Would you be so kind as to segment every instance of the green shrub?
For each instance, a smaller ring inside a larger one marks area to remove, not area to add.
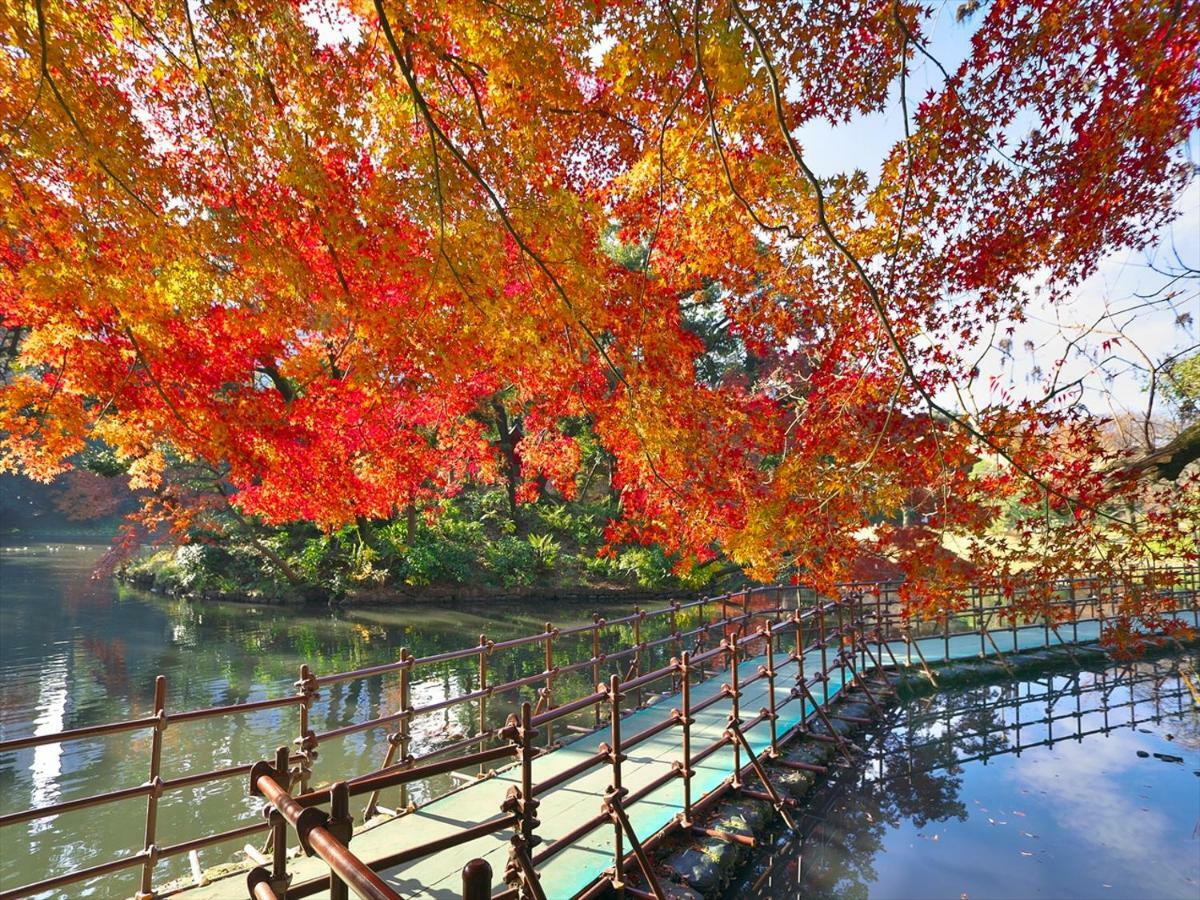
[[[617,573],[634,579],[640,587],[650,589],[656,589],[668,586],[673,582],[672,564],[662,550],[657,546],[629,548],[621,552],[616,561]]]
[[[425,585],[437,582],[463,583],[469,581],[476,568],[477,554],[470,540],[465,541],[453,534],[447,535],[442,529],[419,529],[402,555],[398,567],[401,579],[411,585]]]
[[[556,566],[561,549],[561,544],[551,536],[552,535],[529,535],[528,541],[534,555],[535,565],[540,572],[550,572]]]
[[[537,559],[533,548],[528,541],[513,536],[505,535],[487,545],[484,550],[485,565],[495,581],[506,587],[525,586],[534,583],[537,566]]]

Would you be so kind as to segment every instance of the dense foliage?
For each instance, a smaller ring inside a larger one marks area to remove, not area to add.
[[[123,578],[156,590],[193,597],[339,598],[357,602],[379,602],[416,597],[455,595],[467,588],[493,595],[558,596],[593,591],[599,594],[612,590],[691,591],[710,586],[715,577],[736,574],[736,567],[699,566],[682,575],[675,571],[677,562],[657,547],[606,548],[602,532],[614,512],[607,503],[535,503],[523,508],[520,527],[508,516],[503,490],[471,489],[414,520],[399,519],[369,527],[347,526],[327,534],[305,524],[273,528],[260,538],[304,584],[300,593],[254,548],[234,541],[193,539],[189,544],[138,557],[121,566]]]
[[[982,334],[1006,334],[1035,297],[1064,299],[1110,252],[1149,244],[1192,173],[1177,149],[1200,122],[1200,5],[1163,0],[1002,0],[966,5],[971,50],[924,95],[912,89],[909,66],[931,58],[925,32],[933,7],[913,2],[586,2],[458,0],[401,5],[381,0],[75,0],[0,2],[0,311],[14,358],[0,396],[3,466],[50,479],[87,446],[105,445],[145,497],[144,519],[185,535],[244,536],[262,557],[300,573],[257,535],[261,526],[306,523],[329,534],[404,527],[470,486],[502,485],[510,510],[539,496],[573,499],[593,457],[611,460],[615,506],[608,542],[658,544],[681,571],[726,556],[763,578],[791,569],[822,580],[845,576],[867,546],[929,583],[956,576],[943,551],[948,534],[984,573],[1000,577],[1033,565],[1046,574],[1194,556],[1195,476],[1168,481],[1112,476],[1119,459],[1076,394],[1052,383],[1039,401],[998,401],[969,414],[952,398],[979,389],[974,358]],[[888,110],[903,117],[904,133],[876,172],[814,173],[796,130]],[[1014,500],[1036,512],[1000,535],[995,521]]]

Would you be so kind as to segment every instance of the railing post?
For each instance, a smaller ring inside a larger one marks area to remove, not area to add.
[[[265,809],[268,820],[272,827],[272,861],[271,886],[280,898],[285,898],[290,882],[290,877],[287,872],[287,823],[285,818],[269,803]],[[286,776],[287,781],[284,785],[285,789],[291,790],[291,778],[288,749],[285,745],[277,748],[275,758],[276,771]]]
[[[839,672],[839,691],[845,687],[846,679],[845,629],[844,612],[845,599],[843,595],[839,594],[835,605],[837,625],[837,660]],[[853,665],[853,658],[850,663]]]
[[[488,657],[490,649],[486,633],[480,633],[479,638],[479,650],[478,667],[479,689],[482,693],[479,700],[478,733],[480,741],[477,749],[484,750],[490,742],[486,736],[490,734],[491,730],[488,723],[488,701],[490,694],[490,689],[488,683]],[[481,762],[478,774],[483,775],[486,771],[486,766]]]
[[[634,641],[634,651],[632,667],[634,678],[640,677],[642,673],[642,621],[645,616],[645,611],[639,606],[635,606],[633,623]],[[641,709],[644,694],[640,685],[636,690],[635,707]]]
[[[485,859],[477,858],[468,862],[462,869],[462,900],[490,900],[493,875],[490,864]]]
[[[849,669],[852,681],[856,665],[855,656],[857,648],[852,645],[853,621],[852,592],[839,592],[837,601],[838,641],[838,657],[843,670],[842,679],[846,682],[845,670]]]
[[[866,624],[864,595],[861,588],[856,587],[852,595],[853,599],[851,607],[852,617],[852,630],[859,658],[858,670],[860,674],[867,672],[867,654],[865,630]]]
[[[775,684],[776,672],[774,662],[774,638],[771,628],[771,623],[767,622],[763,631],[766,653],[766,664],[763,668],[768,684],[768,703],[767,710],[769,718],[770,734],[770,754],[773,758],[779,756],[777,725],[778,718],[775,693]]]
[[[796,679],[797,685],[806,679],[804,658],[805,650],[803,636],[803,621],[802,612],[798,606],[793,612],[795,628],[794,638],[795,642],[795,653],[797,668]],[[805,718],[803,710],[803,700],[801,719]]]
[[[982,589],[977,586],[972,586],[972,596],[980,639],[980,658],[986,658],[987,654],[985,634],[986,626],[984,622],[984,610]]]
[[[877,584],[874,589],[875,599],[875,609],[876,613],[875,632],[877,644],[877,650],[880,662],[882,663],[884,646],[888,643],[888,636],[887,623],[884,618],[882,597],[883,591]]]
[[[1078,644],[1078,619],[1079,619],[1075,581],[1072,577],[1069,581],[1069,598],[1071,611],[1073,631],[1073,642]]]
[[[674,639],[674,659],[682,659],[683,649],[682,639],[678,619],[678,614],[680,610],[680,602],[677,600],[671,600],[670,625],[670,629]],[[678,690],[678,683],[673,681],[673,688]]]
[[[600,648],[599,637],[600,629],[604,621],[598,612],[593,612],[592,617],[593,621],[592,634],[592,683],[598,690],[601,686],[600,673]],[[597,729],[601,723],[600,705],[596,704],[593,708],[594,714],[594,724]]]
[[[544,693],[544,704],[543,711],[548,712],[553,708],[553,695],[554,661],[553,652],[554,626],[548,621],[543,624],[546,636],[544,640],[544,670],[546,675]],[[544,744],[548,749],[553,743],[553,722],[546,722],[546,736]]]
[[[829,673],[827,654],[827,637],[825,605],[818,594],[817,599],[818,623],[821,660],[822,705],[827,706],[829,701],[829,691],[828,687]]]
[[[157,826],[158,801],[162,791],[161,763],[163,735],[167,722],[165,711],[167,680],[160,674],[155,680],[154,703],[154,714],[157,720],[152,733],[148,782],[151,791],[147,794],[144,833],[144,850],[146,857],[142,867],[140,889],[136,896],[137,900],[152,900],[156,895],[153,888],[153,873],[157,860],[156,830]]]
[[[300,678],[295,684],[303,698],[300,708],[299,736],[296,741],[300,757],[299,788],[302,793],[307,792],[312,769],[312,763],[317,757],[317,747],[315,733],[310,726],[311,707],[319,695],[315,688],[315,679],[308,665],[302,664],[300,670]]]
[[[681,775],[683,782],[683,809],[681,823],[685,828],[693,825],[691,787],[691,780],[693,776],[690,729],[694,721],[691,714],[690,655],[689,651],[683,651],[678,661],[680,680],[681,708],[679,719],[681,726],[682,762]]]
[[[1009,594],[1009,602],[1008,611],[1010,618],[1014,653],[1020,652],[1019,637],[1018,611],[1015,600],[1015,595]],[[998,597],[1004,596],[1002,588],[998,593]]]
[[[287,871],[287,824],[285,819],[279,811],[268,805],[265,810],[271,831],[272,857],[272,864],[270,876],[270,884],[276,895],[280,900],[284,900],[290,881]]]
[[[533,796],[533,759],[537,754],[534,744],[535,733],[531,723],[531,707],[527,701],[522,704],[521,713],[521,749],[520,753],[522,802],[521,809],[521,834],[527,850],[531,851],[538,841],[534,833],[536,827],[539,823],[535,815],[540,802]]]
[[[411,715],[411,681],[412,667],[411,663],[399,669],[400,710],[397,731],[394,736],[399,764],[406,764],[410,759]],[[405,812],[409,804],[407,783],[400,786],[398,812]],[[400,662],[407,662],[412,658],[407,648],[400,648]]]
[[[409,693],[409,668],[405,667],[400,669],[401,715],[396,732],[387,736],[388,748],[381,768],[387,768],[395,763],[399,754],[399,762],[403,763],[407,757],[407,736],[408,722],[404,715],[408,707],[406,699]],[[363,818],[365,822],[375,815],[379,807],[380,790],[372,792],[364,809]],[[401,803],[398,812],[402,812],[406,806],[407,786],[401,786]],[[486,721],[486,702],[481,697],[481,723]],[[400,652],[400,658],[402,662],[407,659],[407,650],[402,648]],[[481,661],[481,668],[486,677],[486,664]]]
[[[736,634],[731,634],[726,643],[727,653],[731,660],[730,665],[730,687],[731,708],[728,721],[731,728],[740,728],[741,723],[740,714],[740,681],[738,667],[738,640]],[[733,745],[734,766],[731,784],[735,789],[741,787],[741,748],[738,742],[734,740]]]
[[[516,889],[521,898],[544,898],[531,857],[532,849],[539,841],[534,832],[539,822],[535,816],[539,802],[533,795],[533,777],[532,762],[538,752],[534,745],[536,734],[532,727],[532,711],[530,702],[522,702],[520,717],[510,715],[504,732],[517,741],[517,755],[520,768],[520,785],[511,787],[501,809],[517,817],[504,878],[505,882]]]
[[[1050,643],[1049,639],[1050,629],[1049,615],[1050,609],[1045,605],[1044,605],[1042,611],[1044,638],[1044,647],[1049,647]],[[1044,600],[1044,604],[1048,602]]]
[[[612,768],[612,783],[606,793],[611,797],[623,798],[625,791],[622,784],[622,763],[625,757],[621,750],[621,707],[620,678],[615,674],[610,677],[608,693],[610,705],[611,745],[609,755]],[[623,864],[624,856],[623,833],[620,823],[614,823],[614,860],[612,886],[619,897],[624,897],[624,887]]]
[[[330,790],[330,813],[325,825],[327,829],[343,846],[348,848],[352,837],[353,826],[350,810],[348,785],[342,781],[333,785]],[[330,866],[330,900],[349,900],[349,889],[343,880],[338,876]]]

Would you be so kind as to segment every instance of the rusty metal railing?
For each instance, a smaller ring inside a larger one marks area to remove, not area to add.
[[[740,768],[753,775],[755,761],[739,731],[768,720],[773,752],[778,746],[775,705],[754,719],[736,723],[718,744],[698,749],[690,747],[690,686],[720,671],[734,671],[750,646],[757,646],[768,663],[752,680],[778,677],[774,656],[782,638],[792,633],[795,644],[784,660],[797,668],[791,699],[809,701],[827,725],[828,681],[832,670],[866,688],[861,675],[875,667],[899,664],[889,645],[899,639],[920,656],[918,639],[939,632],[948,645],[951,636],[979,632],[981,654],[996,646],[992,626],[1028,628],[1011,596],[974,588],[953,608],[923,621],[903,602],[903,585],[854,583],[841,586],[838,601],[823,600],[803,587],[777,585],[636,612],[609,620],[595,613],[590,622],[561,629],[548,623],[536,634],[496,642],[481,634],[475,646],[417,658],[402,649],[395,661],[348,672],[317,675],[302,665],[294,695],[180,712],[169,712],[166,678],[158,676],[152,715],[0,742],[0,752],[124,733],[151,732],[148,777],[143,784],[0,816],[0,828],[138,797],[147,801],[142,848],[124,857],[0,892],[0,899],[25,897],[140,866],[139,900],[155,897],[154,870],[162,860],[223,843],[270,832],[269,850],[278,858],[281,825],[268,821],[245,824],[171,845],[157,845],[159,800],[167,792],[250,775],[254,764],[248,763],[164,778],[162,734],[171,725],[273,709],[296,708],[299,730],[294,749],[277,758],[275,767],[288,778],[274,782],[285,791],[296,785],[304,802],[321,745],[372,729],[388,729],[388,751],[379,771],[347,780],[347,788],[368,798],[364,816],[411,809],[409,785],[468,766],[482,766],[501,750],[509,724],[491,725],[498,694],[535,691],[529,717],[544,749],[555,746],[554,726],[561,721],[566,731],[590,730],[615,713],[644,706],[646,688],[669,681],[666,692],[679,693],[683,709],[665,724],[616,744],[620,749],[586,761],[618,767],[622,750],[668,727],[680,727],[683,755],[678,771],[663,776],[683,780],[685,802],[681,821],[690,822],[707,797],[694,802],[690,795],[691,765],[729,744]],[[1125,587],[1088,578],[1022,587],[1045,598],[1040,624],[1049,645],[1051,632],[1061,641],[1086,618],[1105,625],[1125,613]],[[312,728],[311,711],[322,689],[352,680],[394,674],[400,679],[399,703],[393,712],[318,733]],[[476,732],[414,756],[411,726],[415,717],[474,703]],[[477,680],[473,690],[424,704],[412,702],[413,673],[424,667],[474,658]],[[543,670],[502,682],[491,680],[496,653],[535,645],[542,646]],[[1171,604],[1196,610],[1200,581],[1198,570],[1169,571]],[[623,809],[639,798],[613,795],[597,818],[614,826],[615,856],[621,855]],[[586,673],[597,690],[566,701],[556,687],[571,673]],[[603,636],[628,625],[633,640],[610,653],[603,649]],[[571,842],[565,838],[529,855],[531,865],[540,863]],[[400,789],[398,810],[381,806],[383,790]],[[806,672],[805,653],[820,652],[820,670]],[[670,663],[644,672],[646,662],[670,653]],[[568,721],[591,712],[588,726]],[[554,778],[533,791],[553,788]],[[614,865],[619,878],[624,860]]]
[[[545,725],[585,710],[607,707],[612,739],[591,756],[535,784],[526,765],[519,794],[536,808],[537,797],[599,766],[611,767],[611,787],[604,793],[601,811],[533,854],[509,861],[509,888],[495,897],[542,897],[536,868],[606,823],[613,827],[613,863],[610,871],[579,896],[592,897],[614,888],[634,897],[666,897],[648,853],[675,828],[691,828],[698,813],[729,788],[771,803],[786,826],[793,827],[788,801],[774,788],[744,733],[765,721],[771,726],[770,754],[778,755],[775,644],[780,633],[793,632],[796,644],[786,661],[796,665],[796,683],[787,702],[810,700],[814,715],[826,725],[824,732],[810,736],[834,742],[846,753],[845,743],[831,723],[826,684],[835,669],[840,683],[858,686],[871,703],[875,703],[863,672],[883,667],[887,614],[881,614],[882,596],[851,589],[836,603],[821,603],[805,611],[772,605],[751,610],[750,595],[742,598],[742,611],[721,621],[733,628],[717,647],[694,655],[685,650],[667,666],[624,679],[613,673],[595,692],[532,717],[528,702],[522,707],[526,728]],[[622,765],[631,749],[670,728],[679,728],[681,760],[633,792],[623,785]],[[381,872],[502,828],[511,828],[518,846],[528,849],[538,843],[532,818],[494,821],[372,861],[367,868]],[[633,736],[622,735],[623,702],[643,689],[666,678],[679,687],[681,707]],[[683,811],[667,828],[642,840],[630,824],[627,809],[677,778],[683,782]],[[689,785],[695,766],[726,746],[733,749],[730,779],[719,788],[693,804]],[[723,701],[730,703],[729,726],[720,738],[697,750],[691,746],[690,731],[694,712]],[[1090,594],[1080,599],[1074,592],[1068,601],[1054,601],[1045,624],[1045,644],[1052,630],[1063,643],[1055,618],[1078,625],[1082,606],[1097,612],[1098,598]],[[691,703],[692,675],[717,662],[730,678],[721,691],[698,704]],[[760,679],[768,679],[768,706],[751,719],[742,720],[739,699],[745,686]],[[975,614],[974,628],[986,634],[986,617],[1004,612],[998,604],[986,605],[982,592],[974,592],[963,610]],[[753,649],[766,660],[755,675],[741,680],[738,665]],[[332,883],[331,879],[309,882],[287,896],[305,896]],[[805,675],[803,659],[814,651],[821,652],[820,671]],[[647,890],[628,885],[625,876],[635,865]],[[945,619],[940,623],[943,636],[967,633],[961,622],[952,628]],[[490,888],[478,883],[474,889],[478,897],[491,897]],[[362,785],[385,787],[391,785],[368,776]],[[749,787],[745,778],[753,774],[764,790]],[[749,626],[755,614],[765,619],[756,631]],[[1195,606],[1195,589],[1183,592]],[[817,699],[812,688],[822,687],[822,700]],[[911,642],[911,626],[905,625],[905,633]],[[807,730],[803,720],[794,731]]]
[[[834,626],[825,613],[846,605],[830,602],[805,611],[777,606],[780,590],[775,589],[775,604],[753,608],[748,596],[738,603],[739,611],[720,620],[731,631],[717,646],[694,653],[685,649],[666,665],[644,673],[613,674],[592,693],[536,714],[528,701],[501,731],[508,745],[423,768],[398,764],[335,786],[335,790],[291,797],[279,784],[285,773],[258,762],[251,774],[252,790],[267,796],[275,810],[295,829],[302,845],[330,865],[330,875],[292,886],[286,868],[254,870],[248,884],[252,898],[302,897],[330,889],[334,898],[344,896],[338,882],[356,867],[375,874],[500,831],[511,831],[510,857],[504,878],[509,888],[495,896],[544,898],[536,868],[598,827],[613,827],[613,867],[604,884],[625,890],[626,844],[649,892],[627,887],[632,896],[665,897],[647,852],[664,834],[642,841],[629,821],[626,809],[676,779],[683,783],[684,809],[671,827],[691,828],[698,810],[711,804],[720,790],[692,803],[690,785],[696,765],[726,747],[734,748],[731,777],[723,789],[738,789],[748,796],[768,798],[786,824],[792,825],[787,803],[768,780],[744,733],[763,722],[770,723],[770,754],[778,754],[776,683],[779,674],[773,653],[778,634],[794,630],[801,635],[800,623],[811,619],[807,643],[801,639],[787,661],[801,661],[804,654],[836,644],[838,665],[853,666],[862,641],[861,614],[849,615]],[[454,766],[468,767],[512,756],[521,766],[520,787],[511,788],[498,817],[369,862],[342,853],[350,843],[344,822],[340,848],[312,848],[306,836],[312,828],[325,827],[326,818],[311,815],[305,822],[303,810],[324,802],[337,809],[337,790],[347,797],[389,789]],[[592,709],[605,710],[612,738],[587,758],[536,783],[531,770],[538,730]],[[601,811],[534,853],[541,841],[536,833],[538,797],[591,770],[608,766],[612,785],[603,797]],[[623,785],[622,765],[631,749],[668,729],[680,730],[682,759],[633,792]],[[680,687],[681,706],[634,735],[622,735],[623,714],[641,707],[637,693],[664,680]],[[731,705],[727,728],[720,738],[699,749],[692,746],[690,730],[695,713],[721,702]],[[754,716],[743,720],[738,702],[745,687],[764,678],[768,683],[766,707]],[[724,671],[730,676],[719,692],[693,704],[690,689],[695,680]],[[805,676],[800,665],[789,700],[813,699],[812,688],[823,680],[824,672]],[[738,666],[751,656],[765,656],[766,662],[749,678],[741,678]],[[764,790],[756,791],[742,782],[747,771],[756,774]],[[490,885],[472,887],[479,897],[490,896]],[[831,726],[828,739],[843,742]],[[752,618],[760,618],[759,628],[750,627]],[[370,898],[392,894],[361,893]]]
[[[727,607],[739,594],[690,601],[610,619],[595,614],[591,622],[561,630],[548,623],[542,633],[499,641],[480,635],[478,645],[417,658],[402,649],[396,661],[346,672],[315,675],[308,665],[301,665],[295,692],[282,697],[176,712],[169,711],[166,677],[156,678],[153,715],[1,741],[0,754],[46,745],[95,739],[121,733],[151,733],[148,780],[141,784],[0,816],[0,828],[137,798],[147,799],[143,847],[124,857],[0,891],[0,900],[25,897],[140,867],[139,900],[155,897],[154,870],[161,861],[219,844],[240,841],[270,831],[267,822],[252,822],[170,845],[157,844],[159,800],[167,793],[249,775],[251,762],[172,777],[162,777],[162,734],[167,728],[186,723],[294,707],[298,712],[298,735],[288,761],[302,790],[308,786],[320,745],[375,728],[396,727],[388,736],[389,747],[383,766],[417,767],[423,762],[487,745],[498,738],[498,730],[487,721],[489,700],[499,693],[536,687],[539,712],[554,709],[554,684],[569,673],[589,671],[597,677],[609,666],[622,665],[624,674],[637,676],[645,653],[671,647],[681,650],[687,641],[703,647],[715,634],[749,621],[748,599],[740,613],[704,620],[704,610]],[[321,690],[347,681],[394,673],[400,678],[400,703],[394,712],[319,733],[311,727],[311,712]],[[415,717],[472,703],[478,704],[477,733],[414,756],[409,728]],[[480,678],[476,690],[422,705],[413,703],[411,693],[412,673],[418,669],[475,657]],[[546,665],[542,671],[500,683],[489,680],[489,660],[502,651],[542,644]],[[592,651],[586,658],[555,663],[555,639],[590,636]],[[610,653],[600,648],[603,633],[636,624],[637,642]],[[403,812],[409,805],[404,781],[397,811],[381,808],[379,791],[371,793],[365,813],[368,817],[378,812]],[[651,639],[640,635],[643,624],[650,620],[670,624],[668,634]],[[701,621],[697,626],[681,630],[677,626],[679,615],[691,612]]]

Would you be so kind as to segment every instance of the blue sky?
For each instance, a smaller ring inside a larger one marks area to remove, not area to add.
[[[1126,313],[1104,323],[1081,346],[1092,358],[1078,352],[1068,353],[1067,344],[1107,314],[1140,304],[1138,297],[1160,290],[1169,280],[1154,270],[1177,269],[1176,255],[1191,268],[1200,268],[1200,178],[1194,177],[1177,203],[1178,219],[1159,235],[1159,245],[1144,252],[1128,251],[1105,258],[1095,275],[1079,286],[1070,300],[1055,307],[1040,303],[1029,309],[1029,320],[1014,334],[1011,357],[995,348],[985,356],[981,375],[968,397],[978,407],[999,401],[999,389],[1007,389],[1012,398],[1044,396],[1045,382],[1036,376],[1036,366],[1049,373],[1057,360],[1066,356],[1059,383],[1085,378],[1082,400],[1096,414],[1128,412],[1145,413],[1148,397],[1145,374],[1117,358],[1099,370],[1092,359],[1103,357],[1102,342],[1115,336],[1120,324],[1120,343],[1108,353],[1145,365],[1145,356],[1155,361],[1197,345],[1200,316],[1200,291],[1195,280],[1174,285],[1181,293],[1172,306]],[[821,177],[860,168],[876,178],[886,152],[904,135],[898,95],[884,112],[831,128],[827,123],[810,123],[796,133],[809,163]],[[956,3],[944,3],[926,26],[927,46],[949,72],[954,70],[967,54],[973,24],[955,22]],[[909,97],[919,97],[942,86],[943,76],[931,63],[918,56],[910,66]],[[1186,156],[1194,163],[1200,163],[1200,136],[1193,136]],[[1191,327],[1181,327],[1176,320],[1182,312],[1191,314]],[[1033,352],[1025,350],[1026,342],[1032,342]],[[996,376],[995,393],[988,388]]]

